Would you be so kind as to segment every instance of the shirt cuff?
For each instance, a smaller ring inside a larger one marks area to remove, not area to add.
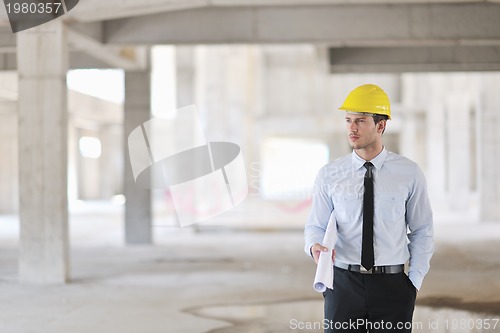
[[[312,246],[317,242],[315,241],[309,241],[305,244],[304,248],[304,252],[307,254],[312,256],[312,254],[311,250]]]
[[[409,271],[409,273],[408,275],[410,280],[417,290],[417,291],[420,290],[423,281],[423,277],[419,272],[415,271]]]

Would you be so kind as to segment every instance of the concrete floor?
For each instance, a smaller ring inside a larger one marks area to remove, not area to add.
[[[301,230],[262,232],[206,228],[197,233],[192,229],[159,228],[154,231],[157,245],[126,247],[121,246],[122,235],[119,211],[111,209],[90,213],[81,212],[73,215],[71,222],[71,238],[72,282],[64,286],[33,286],[21,285],[16,282],[17,241],[15,217],[0,217],[0,333],[101,333],[118,332],[122,333],[243,332],[254,333],[277,332],[321,332],[313,329],[294,329],[291,325],[292,318],[304,322],[321,321],[322,307],[322,296],[311,289],[315,266],[302,251],[303,242]],[[500,323],[492,330],[454,330],[444,327],[445,320],[469,318],[476,320],[500,318],[500,224],[453,224],[438,221],[436,228],[437,247],[430,272],[418,297],[418,309],[415,317],[428,326],[431,320],[439,321],[439,330],[419,330],[423,332],[500,332]]]

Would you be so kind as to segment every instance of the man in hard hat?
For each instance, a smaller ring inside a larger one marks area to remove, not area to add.
[[[346,111],[345,122],[348,138],[353,152],[326,165],[319,171],[315,182],[312,208],[305,227],[305,251],[317,262],[321,252],[331,251],[334,262],[334,273],[333,288],[324,292],[324,332],[410,332],[416,295],[429,268],[434,248],[433,241],[433,220],[424,176],[417,164],[401,156],[386,150],[382,142],[382,137],[391,114],[389,98],[381,88],[372,84],[359,86],[350,92],[340,109]],[[329,249],[321,245],[331,213],[336,217],[338,238],[334,249]],[[408,275],[403,269],[408,262]]]

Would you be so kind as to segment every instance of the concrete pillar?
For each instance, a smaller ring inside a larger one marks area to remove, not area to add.
[[[449,207],[455,212],[460,210],[467,211],[470,203],[470,157],[471,153],[470,144],[470,98],[462,93],[451,93],[447,96],[446,103],[447,129],[446,133],[447,141],[447,192],[450,194]]]
[[[0,188],[0,214],[12,214],[18,210],[18,147],[17,138],[18,134],[17,121],[18,123],[17,112],[18,106],[16,102],[12,101],[2,101],[0,104]]]
[[[128,149],[128,136],[134,129],[150,119],[150,97],[151,93],[150,82],[150,71],[125,72],[125,91],[124,114],[124,134],[125,150],[124,155],[125,159],[124,163],[125,167],[124,178],[124,193],[126,198],[125,211],[125,240],[127,244],[148,244],[152,243],[152,214],[151,191],[140,187],[136,185],[132,172]]]
[[[404,156],[409,158],[417,162],[418,140],[417,134],[418,130],[417,115],[414,109],[408,109],[401,114],[402,118],[400,140],[400,153]]]
[[[246,135],[244,141],[241,142],[242,148],[245,155],[245,159],[249,185],[249,193],[255,197],[261,190],[261,178],[262,173],[261,156],[262,139],[261,131],[257,123],[257,118],[265,113],[266,96],[265,91],[265,61],[262,47],[257,45],[249,46],[249,54],[248,59],[249,63],[247,91],[248,96],[247,103],[248,111],[244,115],[245,118],[244,123]]]
[[[66,29],[62,21],[57,20],[17,34],[17,48],[19,83],[19,164],[20,186],[20,235],[19,278],[22,283],[65,283],[69,278],[67,187],[67,95],[66,78],[68,54],[66,36]]]
[[[123,150],[122,139],[123,135],[121,130],[121,126],[113,124],[102,124],[100,127],[99,133],[102,149],[102,154],[99,160],[100,169],[101,171],[100,194],[99,193],[100,199],[109,200],[115,195],[122,193],[121,185],[123,177],[123,168],[122,164],[123,156]]]
[[[91,158],[87,156],[82,156],[80,149],[80,139],[84,137],[99,138],[99,132],[95,129],[89,129],[79,128],[77,131],[77,148],[78,146],[77,160],[78,190],[79,188],[78,198],[82,200],[97,200],[101,199],[101,190],[102,174],[100,158]]]
[[[70,204],[78,199],[78,165],[79,157],[78,140],[77,136],[78,131],[76,127],[75,119],[75,115],[69,111],[68,120],[68,200]]]
[[[426,175],[429,188],[429,194],[432,200],[434,210],[440,210],[442,207],[441,203],[446,199],[446,162],[447,158],[446,137],[446,114],[445,105],[442,97],[446,86],[445,81],[442,76],[437,77],[433,76],[426,76],[424,79],[418,82],[420,87],[428,87],[428,90],[424,91],[424,96],[430,96],[426,106],[425,128],[426,154]]]
[[[176,103],[178,108],[185,106],[190,105],[195,103],[195,77],[196,73],[195,60],[195,56],[196,46],[178,46],[175,48],[176,58],[176,83],[177,99]]]
[[[415,80],[411,77],[406,76],[401,79],[402,83],[402,107],[397,113],[394,118],[396,122],[399,122],[399,153],[404,156],[414,161],[425,170],[426,168],[426,155],[425,157],[426,141],[425,132],[427,127],[425,126],[426,116],[424,108],[417,104],[418,99],[415,95],[417,89]],[[389,127],[388,129],[389,133],[393,129]],[[392,121],[388,124],[390,126]]]
[[[196,46],[178,46],[176,49],[176,94],[176,103],[179,109],[189,105],[195,104],[196,100],[196,95],[195,78],[197,70],[194,57],[196,49]],[[172,142],[173,146],[181,146],[188,147],[193,146],[199,134],[191,122],[191,118],[178,117],[175,121],[176,126],[183,129],[183,130],[172,135],[171,134],[168,140]],[[202,126],[206,130],[206,121],[202,121],[208,110],[197,108],[200,121],[204,123]],[[209,104],[204,103],[199,104],[207,105]]]
[[[479,185],[480,221],[485,222],[500,222],[500,210],[498,207],[500,200],[500,131],[498,130],[500,125],[500,96],[497,88],[500,83],[500,77],[496,74],[485,74],[486,76],[483,82],[483,87],[484,91],[482,101],[482,106],[478,111],[479,125],[478,134],[479,149],[478,153],[479,157]]]

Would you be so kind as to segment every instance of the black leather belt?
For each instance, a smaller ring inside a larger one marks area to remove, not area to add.
[[[365,274],[395,274],[400,273],[404,271],[404,264],[399,265],[379,266],[374,266],[371,270],[366,270],[362,265],[356,265],[346,264],[338,262],[334,262],[334,266],[343,269],[354,272]]]

